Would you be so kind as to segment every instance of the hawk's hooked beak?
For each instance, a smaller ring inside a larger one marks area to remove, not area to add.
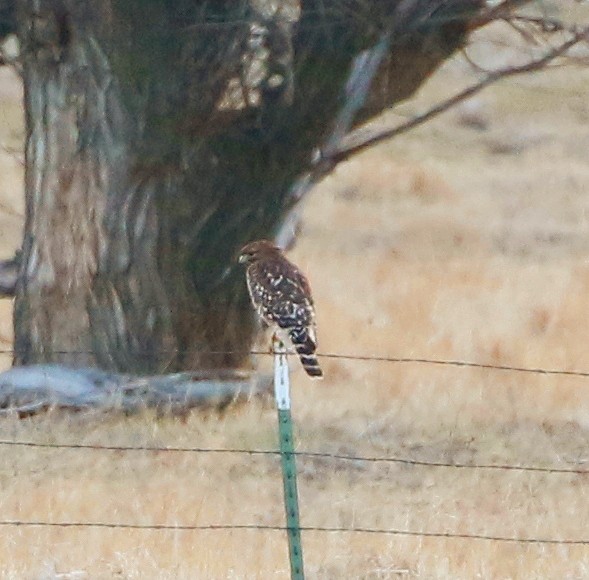
[[[238,263],[242,264],[247,262],[248,260],[248,255],[246,254],[240,254],[238,258]]]

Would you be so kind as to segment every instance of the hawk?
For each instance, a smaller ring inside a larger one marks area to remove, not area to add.
[[[314,305],[308,280],[298,268],[285,257],[282,251],[271,242],[266,240],[260,240],[249,243],[241,249],[238,262],[247,264],[246,275],[248,290],[253,305],[261,319],[272,328],[277,336],[281,339],[287,338],[293,345],[307,374],[313,378],[322,378],[323,374],[315,354],[317,343],[316,338]]]

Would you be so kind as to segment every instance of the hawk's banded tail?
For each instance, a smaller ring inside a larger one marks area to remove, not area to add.
[[[316,347],[316,343],[313,330],[308,327],[294,327],[289,330],[289,335],[293,345],[302,363],[304,369],[309,376],[313,378],[323,378],[323,374],[318,361],[315,355]]]

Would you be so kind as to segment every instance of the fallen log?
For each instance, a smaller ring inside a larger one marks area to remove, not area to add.
[[[182,414],[195,407],[223,407],[234,401],[247,400],[254,396],[270,393],[272,384],[270,376],[262,376],[242,371],[231,370],[206,372],[201,371],[139,377],[109,372],[94,368],[74,368],[56,364],[15,367],[0,374],[0,414],[16,414],[26,416],[51,409],[120,411],[126,413],[134,413],[144,409],[154,409],[161,413]]]

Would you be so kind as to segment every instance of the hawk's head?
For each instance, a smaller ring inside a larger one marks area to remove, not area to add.
[[[238,259],[239,263],[251,263],[263,258],[280,255],[282,250],[269,240],[258,240],[246,244],[240,251]]]

